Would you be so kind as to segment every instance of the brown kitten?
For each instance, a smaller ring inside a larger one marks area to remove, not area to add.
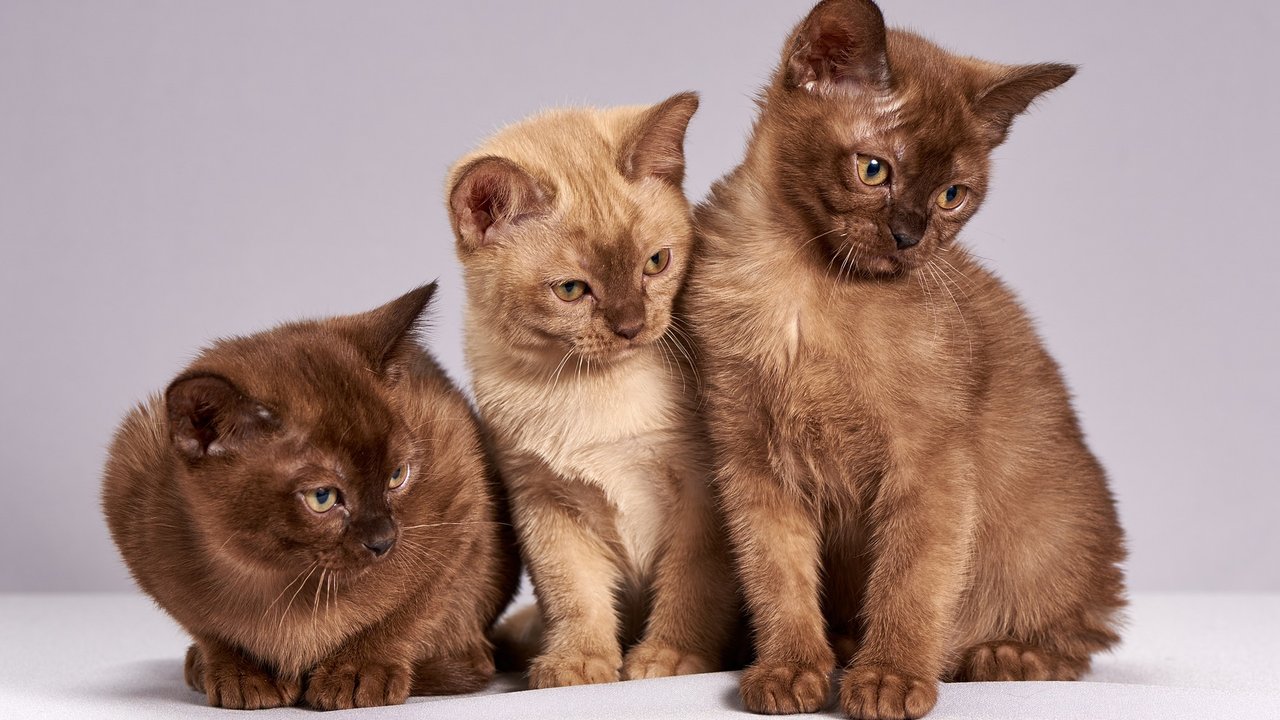
[[[917,718],[934,707],[938,680],[1075,679],[1088,668],[1091,654],[1116,643],[1116,616],[1123,600],[1123,537],[1102,469],[1085,444],[1057,367],[1009,290],[954,241],[986,194],[990,154],[1031,100],[1071,78],[1075,68],[1062,65],[1003,66],[949,54],[912,33],[885,30],[878,7],[865,0],[825,0],[788,39],[780,68],[765,92],[747,157],[694,213],[702,242],[686,299],[703,357],[720,490],[757,639],[758,661],[742,676],[741,695],[748,710],[767,713],[813,712],[826,705],[834,662],[847,663],[839,699],[844,713],[857,718]]]
[[[105,471],[103,503],[111,533],[137,583],[195,638],[186,660],[186,680],[215,706],[250,709],[295,705],[300,699],[321,710],[402,703],[412,694],[440,694],[478,691],[494,674],[487,630],[514,593],[519,568],[497,478],[484,454],[474,416],[462,395],[418,343],[415,329],[435,287],[433,283],[363,315],[288,324],[256,335],[220,341],[200,355],[166,390],[127,415],[116,436]]]
[[[693,248],[690,209],[682,191],[684,131],[697,106],[697,96],[684,93],[653,107],[554,111],[508,127],[458,164],[450,177],[449,208],[468,287],[467,350],[477,402],[511,496],[514,520],[545,624],[508,623],[507,635],[542,641],[529,670],[532,687],[549,687],[718,670],[738,610],[729,559],[708,486],[706,436],[695,411],[695,380],[670,312]]]

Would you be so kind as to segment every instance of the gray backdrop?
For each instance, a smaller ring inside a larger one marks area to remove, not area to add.
[[[809,0],[653,0],[646,2],[487,0],[458,3],[84,1],[0,0],[0,502],[0,590],[126,589],[131,587],[98,514],[99,470],[114,424],[133,402],[164,385],[207,340],[299,317],[366,310],[432,277],[443,282],[431,343],[454,377],[464,378],[460,346],[461,286],[442,203],[442,176],[449,163],[498,126],[550,105],[654,102],[685,88],[704,93],[688,142],[690,194],[696,197],[739,160],[753,113],[752,95],[772,69],[784,35],[809,7]],[[1110,470],[1132,546],[1131,583],[1138,590],[1280,590],[1277,454],[1280,404],[1276,208],[1280,9],[1271,2],[883,0],[890,23],[913,27],[957,50],[1004,62],[1059,60],[1082,63],[1083,72],[1021,121],[999,155],[992,197],[966,234],[969,244],[1021,293],[1066,372],[1093,447]]]

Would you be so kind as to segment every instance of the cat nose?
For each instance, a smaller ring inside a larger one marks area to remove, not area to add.
[[[396,532],[394,524],[388,518],[377,522],[367,529],[363,543],[364,547],[372,553],[376,559],[383,556],[392,548],[396,541]]]
[[[616,334],[628,340],[633,340],[645,327],[644,321],[640,320],[618,325],[613,328]]]
[[[918,244],[921,239],[917,236],[910,235],[905,233],[895,232],[893,235],[896,245],[899,250],[907,249]]]
[[[381,557],[387,553],[395,543],[395,535],[389,535],[387,536],[365,541],[363,546],[367,549],[376,557]]]

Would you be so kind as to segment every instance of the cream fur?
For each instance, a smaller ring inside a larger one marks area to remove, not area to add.
[[[736,618],[736,599],[729,558],[708,486],[708,448],[696,405],[697,382],[686,337],[671,315],[694,246],[689,206],[679,188],[683,173],[682,136],[698,100],[686,93],[651,108],[580,109],[549,112],[505,129],[461,161],[450,174],[449,207],[468,286],[467,351],[478,406],[511,499],[513,518],[538,599],[545,633],[530,632],[527,617],[503,635],[520,658],[537,654],[529,671],[532,686],[545,687],[706,671],[718,668]],[[552,289],[571,280],[591,288],[575,301],[561,301]],[[666,268],[650,273],[645,261],[669,250]],[[641,331],[625,336],[619,317]],[[537,636],[539,648],[526,647]]]

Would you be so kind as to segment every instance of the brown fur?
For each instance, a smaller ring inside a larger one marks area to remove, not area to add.
[[[518,567],[499,482],[484,453],[473,414],[462,395],[417,343],[414,329],[433,291],[431,284],[367,314],[290,324],[257,335],[221,341],[201,354],[167,389],[127,415],[116,436],[105,471],[103,504],[112,535],[137,583],[194,637],[186,662],[186,681],[216,706],[251,709],[306,703],[320,710],[401,703],[411,694],[464,693],[486,686],[494,670],[487,630],[514,593]],[[342,500],[323,513],[304,505],[302,493],[320,487],[338,488]],[[389,488],[389,476],[398,465],[410,468],[404,486]]]
[[[757,640],[758,661],[742,676],[741,695],[748,710],[768,713],[813,712],[828,703],[828,676],[837,660],[846,664],[839,698],[843,712],[858,718],[919,718],[936,702],[938,680],[1074,679],[1088,668],[1091,654],[1113,645],[1123,596],[1123,537],[1102,468],[1086,447],[1059,371],[1012,294],[954,240],[987,191],[989,157],[1017,115],[1038,95],[1066,81],[1075,69],[1059,65],[1007,67],[949,54],[913,34],[885,30],[878,8],[864,0],[825,0],[791,34],[777,75],[766,90],[747,157],[694,213],[702,242],[685,299],[702,355],[720,492]],[[855,154],[877,157],[889,165],[889,183],[873,187],[858,178]],[[948,212],[934,202],[953,183],[971,188],[963,205]]]
[[[710,495],[706,441],[695,410],[696,382],[681,331],[670,316],[692,249],[691,211],[682,191],[684,132],[698,101],[687,93],[650,108],[555,111],[507,128],[457,164],[449,183],[449,207],[468,284],[467,349],[478,404],[512,497],[513,515],[541,611],[539,618],[525,612],[503,628],[515,645],[537,643],[529,673],[532,687],[547,687],[718,670],[737,610],[728,554]],[[556,297],[552,287],[574,280],[587,282],[591,290],[572,302]],[[663,271],[644,275],[645,262],[666,247],[671,258]]]

